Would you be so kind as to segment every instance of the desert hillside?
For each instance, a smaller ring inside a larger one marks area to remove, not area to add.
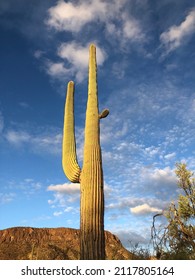
[[[80,258],[79,245],[79,230],[75,229],[67,228],[42,228],[20,227],[7,228],[9,229],[0,230],[0,260],[65,260],[75,260]],[[118,237],[107,231],[105,231],[106,247],[106,259],[113,260],[119,260],[132,259],[133,257],[131,253],[123,247]]]

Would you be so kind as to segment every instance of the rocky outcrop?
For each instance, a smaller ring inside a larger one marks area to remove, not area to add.
[[[2,230],[0,230],[0,260],[65,260],[76,260],[80,258],[80,231],[76,229],[66,228],[43,228],[21,227],[15,227]],[[133,255],[127,250],[123,247],[118,237],[107,231],[105,231],[106,251],[106,259],[113,260],[118,260],[133,259]]]

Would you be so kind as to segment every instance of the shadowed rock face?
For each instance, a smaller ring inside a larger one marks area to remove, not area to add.
[[[15,227],[13,228],[9,228],[4,230],[0,230],[0,260],[65,260],[80,260],[80,230],[68,228],[43,228],[21,227]],[[132,254],[123,247],[118,237],[107,231],[105,231],[106,251],[106,259],[113,260],[118,260],[133,259]]]

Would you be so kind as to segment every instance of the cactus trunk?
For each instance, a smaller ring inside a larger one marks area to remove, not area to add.
[[[80,215],[81,245],[81,259],[105,259],[105,251],[104,228],[104,202],[103,179],[102,163],[100,143],[99,122],[98,97],[97,95],[96,66],[96,50],[94,45],[90,45],[89,73],[88,98],[86,114],[85,133],[84,156],[82,173],[81,174],[81,210]]]
[[[101,118],[105,118],[110,112],[106,109],[99,115],[98,102],[97,77],[96,54],[96,49],[94,45],[90,45],[89,70],[88,97],[87,105],[85,129],[84,157],[82,171],[77,163],[75,137],[74,126],[74,83],[69,81],[67,92],[65,111],[64,131],[63,142],[62,162],[64,171],[68,179],[72,182],[80,182],[81,190],[80,228],[80,258],[84,260],[101,260],[105,259],[105,247],[104,224],[104,201],[103,178],[102,162],[100,142],[100,128],[99,123]]]

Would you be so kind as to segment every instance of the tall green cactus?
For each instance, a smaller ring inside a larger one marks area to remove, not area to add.
[[[98,103],[97,80],[96,49],[95,45],[91,44],[89,52],[89,73],[88,94],[88,98],[86,114],[84,153],[83,166],[82,171],[77,162],[75,137],[74,124],[74,84],[72,81],[68,83],[65,110],[64,130],[63,141],[62,163],[64,171],[68,179],[72,182],[80,182],[81,196],[80,223],[80,249],[81,259],[88,260],[98,260],[105,259],[105,248],[104,225],[104,200],[103,177],[102,162],[100,142],[100,131],[99,120],[107,116],[109,112],[106,108],[101,114],[99,114]]]

